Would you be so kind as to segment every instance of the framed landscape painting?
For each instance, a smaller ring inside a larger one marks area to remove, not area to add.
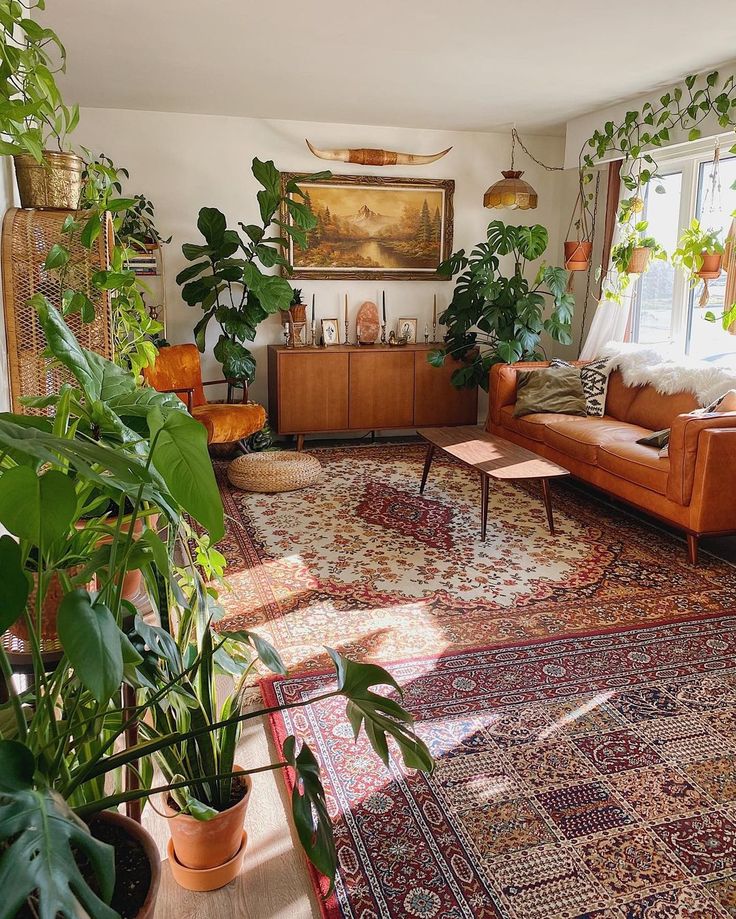
[[[290,239],[286,257],[294,269],[291,277],[305,279],[377,279],[438,280],[437,266],[452,254],[454,181],[372,176],[351,176],[337,175],[327,180],[298,182],[308,204],[317,218],[317,227],[307,234],[307,249],[301,249]],[[298,174],[284,173],[282,177],[283,186],[292,179],[298,179]],[[287,222],[290,218],[285,207],[281,219]]]

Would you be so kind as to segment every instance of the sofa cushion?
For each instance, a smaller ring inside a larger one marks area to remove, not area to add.
[[[624,384],[623,377],[620,371],[616,370],[609,375],[608,386],[606,394],[605,415],[624,421],[628,420],[628,412],[639,390],[639,387],[628,387]]]
[[[560,413],[583,416],[586,414],[586,404],[579,369],[571,366],[555,366],[540,369],[519,371],[517,379],[517,396],[514,412],[515,417],[539,413]]]
[[[566,414],[554,413],[537,413],[519,417],[514,417],[514,407],[507,405],[500,410],[500,422],[503,426],[524,436],[539,442],[544,442],[544,432],[546,425],[556,421],[569,420],[570,416]]]
[[[637,392],[626,415],[626,421],[649,428],[651,430],[659,430],[671,427],[675,416],[693,411],[699,407],[698,399],[691,393],[685,392],[668,395],[664,395],[656,391],[653,386],[648,385],[640,388]]]
[[[605,416],[601,419],[594,418],[578,419],[567,418],[547,424],[544,428],[544,440],[548,445],[581,461],[591,464],[596,464],[598,460],[598,445],[622,441],[634,442],[652,431]]]
[[[666,494],[670,465],[669,458],[660,458],[657,451],[649,447],[634,443],[625,441],[602,444],[598,449],[598,465],[603,469],[634,483],[663,495]]]

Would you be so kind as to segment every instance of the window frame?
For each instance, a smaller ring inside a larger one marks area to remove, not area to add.
[[[662,175],[681,173],[680,203],[677,233],[677,239],[697,214],[700,170],[702,164],[712,162],[716,136],[709,138],[670,149],[657,151],[658,172]],[[691,333],[694,310],[694,293],[683,270],[675,269],[671,321],[668,340],[653,345],[662,344],[669,345],[686,355],[691,343]],[[632,302],[632,308],[630,324],[632,341],[638,341],[642,285],[637,283]],[[718,135],[722,150],[727,151],[736,141],[736,133]],[[647,186],[647,197],[653,192],[652,183],[657,183],[654,178]],[[734,154],[722,153],[722,159],[736,159]]]

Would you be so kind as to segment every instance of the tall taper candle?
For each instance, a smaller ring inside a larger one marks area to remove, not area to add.
[[[386,306],[385,289],[382,293],[382,317],[384,325],[386,324]]]
[[[437,297],[435,292],[434,296],[433,307],[433,325],[435,325],[436,327],[437,317]]]
[[[346,292],[345,295],[344,319],[347,324],[348,321],[348,295]]]
[[[312,311],[311,318],[313,324],[315,321],[315,295],[313,292],[312,301]]]

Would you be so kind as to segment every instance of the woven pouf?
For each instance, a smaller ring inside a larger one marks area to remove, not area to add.
[[[314,485],[320,480],[322,471],[320,461],[309,453],[295,452],[262,452],[240,456],[231,462],[227,472],[228,478],[232,485],[242,490],[263,493],[275,493],[300,489]]]

